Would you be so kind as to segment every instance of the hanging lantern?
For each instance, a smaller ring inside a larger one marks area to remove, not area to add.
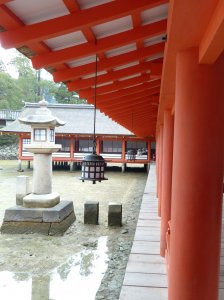
[[[82,168],[81,171],[81,177],[79,178],[83,183],[86,179],[92,181],[94,185],[97,181],[101,182],[102,180],[106,180],[108,179],[104,177],[104,173],[106,164],[104,158],[96,153],[96,140],[95,133],[96,113],[96,96],[97,76],[97,54],[96,57],[96,70],[95,75],[94,96],[94,121],[93,142],[93,152],[90,154],[85,156],[82,162],[81,163]]]
[[[82,181],[83,182],[86,180],[92,180],[94,185],[96,182],[97,181],[101,182],[102,180],[106,180],[108,179],[104,177],[104,170],[106,165],[105,161],[102,156],[92,153],[92,154],[85,156],[84,160],[82,162],[82,175],[80,178]]]

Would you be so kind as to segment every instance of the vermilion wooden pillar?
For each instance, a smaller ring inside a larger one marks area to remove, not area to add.
[[[161,125],[160,128],[160,135],[159,139],[160,143],[159,148],[159,172],[158,189],[158,216],[161,216],[161,206],[162,188],[162,173],[163,155],[163,125]]]
[[[160,252],[161,256],[165,257],[166,243],[166,234],[168,227],[168,222],[171,216],[171,199],[172,179],[172,175],[173,153],[173,141],[174,119],[170,111],[166,110],[164,113],[164,118],[163,141],[163,150],[164,148],[163,154],[162,177],[162,191],[161,200],[162,198],[161,207],[161,233],[160,248]]]
[[[159,158],[160,160],[159,156],[160,150],[159,151],[160,147],[160,139],[159,132],[156,139],[156,174],[157,186],[156,184],[157,190],[157,199],[159,196]]]
[[[218,300],[219,269],[221,230],[222,194],[223,176],[223,143],[224,133],[223,129],[224,111],[224,55],[212,66],[198,64],[198,49],[195,48],[179,53],[177,59],[175,114],[172,195],[171,222],[169,278],[169,300]]]

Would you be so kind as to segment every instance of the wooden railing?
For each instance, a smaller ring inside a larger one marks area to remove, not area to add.
[[[19,116],[21,112],[20,110],[15,110],[3,109],[1,110],[0,111],[0,119],[5,120],[16,120]]]

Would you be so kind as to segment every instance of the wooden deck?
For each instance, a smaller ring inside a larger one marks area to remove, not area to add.
[[[159,254],[160,228],[160,219],[157,214],[156,182],[155,175],[155,165],[151,165],[149,174],[144,193],[135,235],[133,244],[129,258],[119,300],[167,300],[168,298],[167,279],[165,261]],[[221,265],[220,274],[220,279],[219,300],[224,300],[224,208],[223,206],[222,233],[222,241],[220,267]]]
[[[168,300],[167,279],[165,261],[159,254],[160,242],[160,218],[158,217],[157,210],[158,205],[156,195],[155,165],[151,164],[150,170],[143,197],[138,221],[133,244],[129,258],[119,300]]]

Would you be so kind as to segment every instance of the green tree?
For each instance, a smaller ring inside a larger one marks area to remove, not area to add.
[[[40,84],[37,78],[38,78],[38,73],[32,68],[30,60],[20,53],[19,55],[13,58],[10,63],[14,66],[18,73],[18,84],[20,88],[22,93],[22,97],[23,101],[28,102],[38,102],[41,98],[38,92],[40,88],[39,87]]]
[[[55,96],[56,102],[61,103],[69,104],[86,103],[86,100],[84,99],[80,99],[78,94],[75,92],[69,92],[65,84],[63,83],[54,84],[52,85],[52,89],[50,91],[51,94]]]
[[[15,109],[13,110],[19,109],[23,106],[22,97],[22,92],[18,84],[17,80],[11,77],[8,73],[0,72],[0,109]]]

